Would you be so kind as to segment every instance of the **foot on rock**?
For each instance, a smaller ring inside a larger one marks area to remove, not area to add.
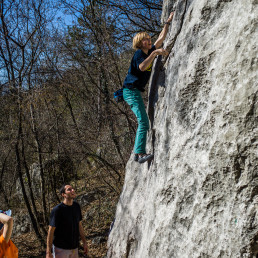
[[[154,155],[152,154],[142,154],[144,155],[139,155],[138,158],[138,162],[140,163],[144,163],[144,162],[152,160],[154,157]]]

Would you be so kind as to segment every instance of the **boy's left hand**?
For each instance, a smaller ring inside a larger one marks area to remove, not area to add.
[[[167,18],[167,22],[171,22],[173,18],[174,12],[171,12],[168,19]]]

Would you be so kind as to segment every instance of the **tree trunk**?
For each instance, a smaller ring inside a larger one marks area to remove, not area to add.
[[[42,156],[41,145],[39,139],[38,132],[35,119],[34,112],[34,108],[32,104],[30,106],[31,114],[32,126],[33,136],[34,134],[37,150],[38,160],[40,169],[41,185],[41,197],[43,212],[44,223],[47,224],[48,222],[48,216],[45,197],[46,192],[45,187],[44,171],[43,166]]]

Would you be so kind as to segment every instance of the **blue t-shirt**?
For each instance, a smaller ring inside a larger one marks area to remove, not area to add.
[[[146,71],[142,71],[139,69],[139,65],[156,49],[154,44],[151,49],[148,52],[148,54],[146,54],[140,49],[136,51],[131,61],[130,68],[129,67],[128,73],[124,81],[123,87],[131,89],[132,88],[136,88],[140,90],[140,91],[144,91],[145,86],[149,80],[152,68],[152,62],[151,64]]]
[[[81,210],[79,205],[76,201],[70,206],[66,205],[63,203],[58,204],[60,205],[55,206],[51,212],[49,225],[56,228],[54,232],[54,238],[53,243],[56,247],[64,249],[73,249],[78,248],[79,244],[79,223],[82,219]]]

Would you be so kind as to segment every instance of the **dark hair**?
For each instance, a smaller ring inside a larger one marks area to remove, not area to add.
[[[68,184],[63,184],[59,191],[60,193],[61,196],[64,192],[65,194],[65,186]]]

